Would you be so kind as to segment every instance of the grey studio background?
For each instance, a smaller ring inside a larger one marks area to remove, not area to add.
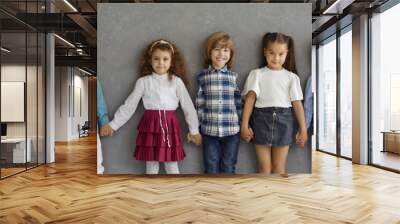
[[[173,3],[169,4],[145,3],[139,4],[103,3],[98,5],[98,77],[102,83],[110,119],[131,92],[138,77],[138,68],[140,53],[151,41],[162,38],[167,39],[175,43],[184,55],[190,82],[188,89],[194,103],[197,90],[195,74],[203,68],[203,57],[206,39],[211,33],[218,31],[224,31],[229,33],[235,42],[236,46],[236,58],[233,70],[239,73],[239,82],[241,89],[251,69],[259,67],[262,61],[262,36],[267,32],[281,32],[293,37],[295,43],[296,59],[299,75],[304,92],[306,80],[311,73],[311,4],[235,3]],[[101,138],[104,162],[105,174],[143,174],[145,170],[145,163],[134,159],[133,154],[135,146],[136,128],[144,110],[142,102],[130,120],[115,133],[113,137]],[[304,149],[295,145],[290,148],[287,164],[287,173],[311,173],[311,146],[310,140]],[[189,144],[185,144],[186,159],[178,163],[182,174],[198,174],[203,172],[202,148]],[[241,140],[237,168],[237,173],[257,173],[257,162],[253,145]],[[178,116],[181,122],[183,139],[186,143],[187,124],[184,119],[182,111],[178,108]],[[159,171],[164,172],[162,165]]]

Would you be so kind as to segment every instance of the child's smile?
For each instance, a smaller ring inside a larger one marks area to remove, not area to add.
[[[229,61],[230,57],[230,49],[228,48],[221,48],[217,47],[217,48],[212,49],[211,53],[211,57],[212,65],[214,68],[219,69],[223,68]]]
[[[152,67],[155,73],[160,74],[166,74],[168,71],[171,65],[171,54],[169,51],[165,50],[155,49],[152,55],[151,62]]]

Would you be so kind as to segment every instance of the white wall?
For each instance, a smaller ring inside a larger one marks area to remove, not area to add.
[[[67,141],[79,138],[78,128],[78,124],[83,125],[88,119],[88,78],[84,76],[79,70],[71,67],[56,67],[56,75],[55,108],[55,120],[56,126],[55,141]]]
[[[31,65],[25,66],[25,64],[20,64],[14,63],[12,64],[3,64],[1,67],[1,80],[14,82],[16,81],[25,83],[26,87],[26,103],[22,108],[24,114],[26,111],[26,120],[22,122],[7,122],[7,137],[14,138],[24,138],[25,134],[30,141],[31,154],[33,163],[38,158],[40,163],[44,163],[44,144],[45,146],[44,137],[45,132],[44,129],[45,122],[44,113],[44,92],[45,94],[43,78],[44,76],[42,66]],[[1,110],[13,110],[10,108],[2,107]],[[1,97],[7,97],[6,95]]]
[[[68,94],[69,90],[68,88],[70,81],[69,82],[68,67],[56,67],[55,70],[55,141],[68,141],[68,132],[69,102],[68,103],[69,98]]]
[[[11,64],[7,65],[1,65],[1,81],[11,81],[26,82],[25,78],[28,77],[27,98],[27,102],[29,110],[27,111],[28,131],[28,138],[33,132],[36,138],[36,122],[37,120],[36,107],[42,105],[37,105],[36,84],[37,86],[36,73],[36,66],[29,66],[15,64]],[[26,122],[7,122],[7,137],[25,137],[25,131]],[[1,108],[1,110],[6,110],[9,108]],[[41,69],[38,71],[41,72]]]

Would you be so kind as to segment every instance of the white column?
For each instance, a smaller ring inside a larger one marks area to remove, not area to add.
[[[46,116],[47,114],[46,123],[47,121],[46,130],[47,130],[46,135],[46,141],[47,145],[46,152],[47,159],[46,163],[50,163],[55,161],[55,150],[54,146],[55,126],[55,68],[55,56],[54,47],[55,47],[53,34],[47,34],[46,40],[47,50],[46,54],[47,66],[47,75],[46,79],[47,87],[47,94],[46,92],[47,101]]]
[[[46,69],[46,129],[46,163],[50,163],[55,162],[55,146],[54,142],[55,130],[55,43],[53,34],[50,33],[46,35],[46,62],[47,60]],[[48,8],[47,12],[53,12],[54,8],[53,4],[48,0],[46,6]]]
[[[352,53],[353,51],[352,60],[353,64],[352,68],[353,72],[352,87],[352,92],[353,98],[352,102],[353,106],[352,111],[352,162],[360,164],[368,164],[368,38],[368,15],[363,15],[353,20],[352,29],[353,33],[352,36]]]

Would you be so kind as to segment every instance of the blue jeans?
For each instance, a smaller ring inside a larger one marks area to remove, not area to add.
[[[237,162],[238,153],[240,140],[240,133],[233,135],[224,137],[220,137],[205,135],[202,136],[203,140],[203,158],[205,170],[205,173],[209,174],[222,173],[235,173],[235,166]]]

